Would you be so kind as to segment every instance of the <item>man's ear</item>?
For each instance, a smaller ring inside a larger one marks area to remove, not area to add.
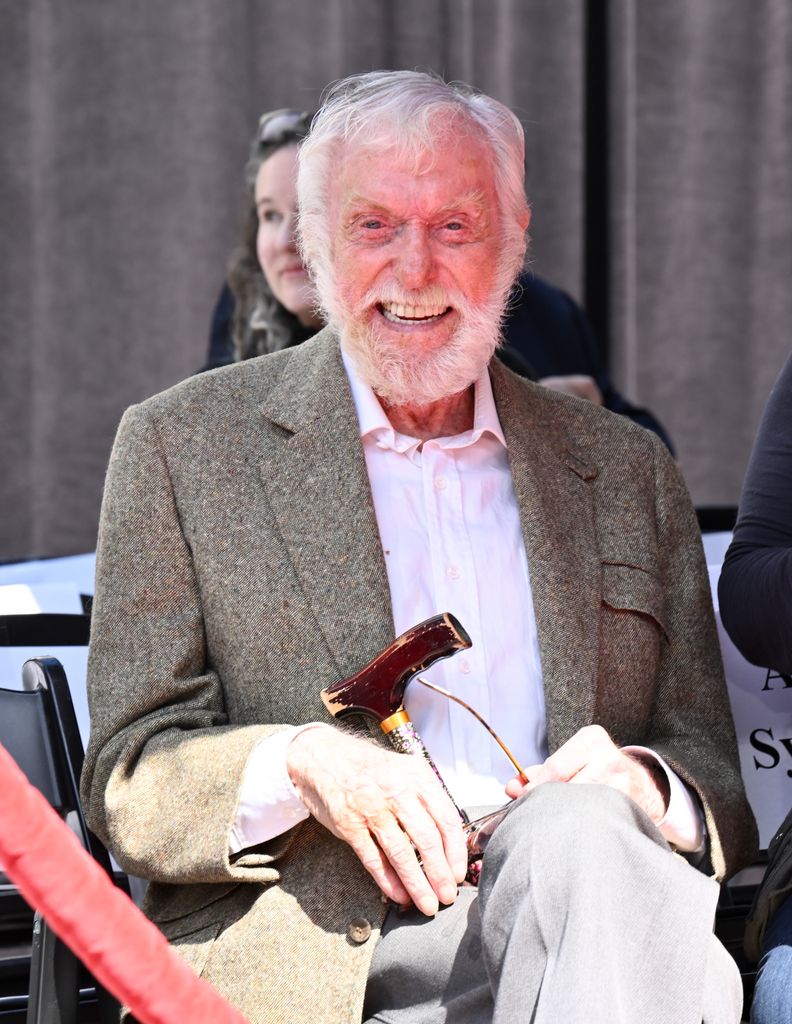
[[[530,206],[526,205],[524,214],[521,218],[520,225],[522,230],[526,231],[530,225],[532,213]]]

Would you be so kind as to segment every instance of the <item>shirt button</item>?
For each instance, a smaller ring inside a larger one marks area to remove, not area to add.
[[[437,491],[444,491],[447,486],[447,481],[445,477],[440,476],[436,478],[434,482],[434,486]]]
[[[452,565],[447,568],[446,574],[448,579],[454,581],[459,579],[461,574],[459,569],[456,565]]]
[[[461,673],[466,675],[471,673],[471,666],[470,662],[466,657],[460,660],[459,666]]]
[[[348,926],[347,933],[349,939],[356,944],[363,944],[371,937],[372,927],[369,921],[363,918],[356,918],[351,921]]]

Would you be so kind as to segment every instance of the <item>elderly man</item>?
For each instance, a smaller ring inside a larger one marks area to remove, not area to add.
[[[188,960],[254,1021],[384,1022],[684,1022],[740,1020],[739,975],[712,932],[717,882],[751,857],[756,836],[742,788],[694,514],[671,458],[655,436],[597,407],[525,382],[491,359],[506,298],[523,261],[529,213],[523,189],[523,133],[512,113],[488,97],[412,71],[349,78],[331,89],[299,156],[300,234],[330,327],[302,346],[192,379],[126,413],[112,455],[102,515],[90,674],[93,727],[83,783],[91,823],[127,870],[151,880],[145,909]],[[423,690],[408,688],[407,705],[457,802],[473,808],[515,800],[485,852],[480,887],[461,886],[468,860],[458,814],[426,763],[331,724],[319,690],[356,672],[406,627],[442,610],[456,614],[474,641],[470,651],[432,670],[487,717],[527,768],[528,785],[516,778],[466,713]]]

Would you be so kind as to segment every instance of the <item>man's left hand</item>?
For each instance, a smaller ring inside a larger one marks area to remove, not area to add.
[[[605,729],[597,725],[590,725],[580,730],[541,764],[525,769],[529,780],[526,785],[518,776],[506,785],[506,794],[514,799],[546,782],[589,783],[607,785],[624,793],[643,809],[655,824],[659,823],[666,813],[669,795],[668,785],[661,769],[654,771],[643,761],[626,753],[616,746]]]

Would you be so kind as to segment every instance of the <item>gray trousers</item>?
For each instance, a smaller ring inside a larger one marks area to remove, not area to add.
[[[463,888],[456,903],[429,920],[416,911],[390,912],[373,959],[366,994],[364,1021],[397,1024],[518,1024],[739,1024],[743,993],[737,966],[712,933],[719,886],[672,852],[655,826],[633,802],[608,786],[546,784],[519,800],[494,835],[485,856],[479,889]]]

